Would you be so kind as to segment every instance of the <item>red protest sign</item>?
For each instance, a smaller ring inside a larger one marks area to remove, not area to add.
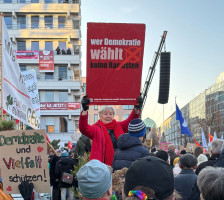
[[[145,25],[143,24],[106,23],[87,23],[87,81],[86,88],[88,97],[93,105],[132,105],[136,104],[136,101],[140,94],[141,80],[144,48],[145,32]]]
[[[39,71],[42,72],[54,72],[54,55],[53,51],[39,51]]]

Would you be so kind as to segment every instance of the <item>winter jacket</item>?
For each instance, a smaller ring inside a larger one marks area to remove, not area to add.
[[[216,167],[224,167],[224,150],[223,148],[221,155],[215,162],[213,166]]]
[[[180,157],[173,151],[172,150],[168,151],[168,152],[170,163],[171,166],[174,167],[173,164],[174,159],[177,157]]]
[[[174,178],[174,186],[178,193],[182,196],[182,200],[188,200],[190,197],[192,192],[192,188],[194,187],[195,182],[197,178],[197,176],[192,169],[182,169],[180,173],[180,174],[175,177]]]
[[[92,146],[90,156],[90,160],[95,159],[96,159],[104,163],[105,146],[106,142],[103,130],[101,129],[103,128],[98,125],[94,124],[95,125],[89,125],[88,122],[88,114],[84,115],[80,114],[79,123],[79,129],[81,133],[85,135],[89,138],[92,139]],[[139,115],[141,114],[136,114],[134,110],[133,110],[129,117],[125,120],[121,122],[117,122],[122,129],[123,129],[123,133],[125,133],[128,131],[128,127],[129,123],[132,119],[139,118]]]
[[[91,148],[90,139],[84,135],[82,135],[79,139],[75,147],[74,154],[77,159],[79,156],[83,156],[85,152],[90,152]]]
[[[216,161],[220,156],[220,154],[215,154],[213,155],[208,159],[209,160],[202,163],[199,165],[198,166],[195,172],[197,176],[199,174],[201,170],[208,166],[213,166]]]
[[[60,182],[56,182],[56,178],[55,171],[57,161],[60,160],[60,157],[59,157],[55,155],[51,156],[51,158],[49,162],[50,166],[50,185],[53,186],[58,186],[58,183]]]
[[[55,175],[58,180],[59,178],[59,188],[68,188],[74,186],[76,186],[75,177],[74,178],[72,185],[62,182],[62,176],[64,172],[69,173],[71,174],[72,173],[70,172],[74,170],[74,166],[76,163],[73,158],[72,158],[69,156],[63,156],[65,157],[61,157],[61,158],[58,162],[57,160],[55,171]]]
[[[149,156],[149,150],[144,146],[142,146],[142,143],[139,138],[132,136],[131,136],[127,134],[122,134],[118,139],[117,143],[118,149],[115,153],[114,155],[114,159],[112,167],[114,171],[117,170],[119,170],[126,167],[129,168],[129,167],[136,159],[141,158],[147,156]]]

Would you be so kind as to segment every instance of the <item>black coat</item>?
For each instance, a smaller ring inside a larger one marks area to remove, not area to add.
[[[221,155],[216,161],[213,166],[216,167],[224,167],[224,150],[223,148]]]
[[[62,182],[62,180],[61,180],[63,172],[70,173],[71,175],[71,171],[75,170],[74,169],[74,166],[76,163],[74,159],[69,156],[64,156],[66,157],[61,157],[61,158],[58,162],[57,160],[55,171],[56,179],[57,177],[60,181],[59,182],[59,188],[68,188],[74,186],[76,186],[75,176],[73,182],[73,184],[72,185]]]
[[[55,171],[57,161],[60,160],[60,157],[59,157],[55,155],[54,155],[50,157],[50,162],[49,160],[50,168],[50,185],[53,186],[58,186],[59,182],[56,182],[56,178]]]
[[[174,178],[174,186],[176,191],[181,195],[183,200],[188,200],[190,197],[192,192],[192,188],[194,187],[195,182],[197,178],[197,176],[194,172],[193,170],[189,169],[183,169],[185,170],[181,170],[180,174],[175,177]]]
[[[220,154],[216,154],[212,155],[209,159],[209,160],[204,162],[199,165],[198,166],[195,172],[197,176],[199,174],[201,170],[208,166],[213,166],[216,161],[220,156]]]
[[[115,153],[114,155],[114,159],[113,164],[112,166],[113,170],[119,170],[126,167],[129,168],[129,167],[136,159],[141,158],[147,156],[149,156],[149,150],[144,146],[142,146],[142,143],[140,139],[136,137],[128,135],[129,134],[122,134],[118,139],[117,143],[118,149]]]

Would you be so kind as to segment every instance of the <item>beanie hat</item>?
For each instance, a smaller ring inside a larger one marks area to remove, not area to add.
[[[112,175],[110,170],[108,166],[101,162],[97,160],[91,160],[83,166],[81,167],[77,173],[77,177],[79,190],[83,197],[90,199],[96,199],[100,197],[106,193],[108,191],[112,184]]]
[[[184,149],[180,151],[180,154],[186,154],[186,150]]]
[[[138,119],[135,119],[131,120],[128,126],[128,131],[129,135],[137,137],[141,137],[145,135],[146,129],[145,123],[140,119],[136,118]]]
[[[68,152],[63,148],[61,148],[61,156],[68,156]]]
[[[129,191],[134,189],[137,186],[143,186],[148,187],[154,190],[155,191],[155,195],[157,199],[164,199],[171,196],[173,194],[174,190],[174,181],[173,170],[171,166],[166,162],[161,159],[158,158],[153,156],[146,156],[148,157],[141,158],[136,160],[129,168],[125,176],[124,191],[126,196],[128,196]]]
[[[206,161],[208,161],[207,155],[206,157],[204,154],[200,154],[197,159],[198,161],[198,165]]]
[[[168,159],[168,153],[167,152],[163,150],[158,150],[160,151],[156,152],[155,156],[165,161],[169,160]]]

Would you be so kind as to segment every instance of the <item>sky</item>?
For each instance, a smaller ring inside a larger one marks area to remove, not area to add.
[[[217,76],[224,71],[224,11],[223,13],[224,4],[224,0],[186,0],[173,0],[171,1],[165,0],[84,0],[81,3],[81,9],[82,19],[81,23],[82,41],[82,76],[86,76],[86,38],[87,22],[94,22],[132,23],[142,23],[146,24],[145,44],[144,52],[142,78],[141,86],[144,87],[149,68],[152,63],[153,57],[159,46],[163,31],[168,31],[165,46],[167,52],[171,52],[171,67],[170,84],[169,99],[168,103],[163,105],[158,103],[159,85],[159,76],[160,66],[158,61],[152,83],[149,88],[147,100],[142,115],[143,120],[148,117],[155,121],[158,127],[175,111],[175,98],[180,109],[201,93],[206,89],[215,83]]]

